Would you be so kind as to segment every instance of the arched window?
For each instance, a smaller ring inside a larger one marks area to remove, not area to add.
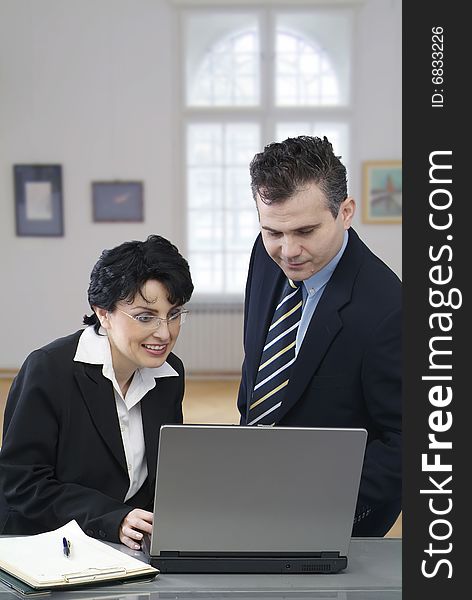
[[[318,45],[315,41],[306,39],[306,37],[297,32],[278,30],[276,38],[276,90],[275,97],[278,106],[301,106],[334,105],[339,104],[340,100],[338,81],[327,52]]]
[[[271,9],[240,12],[210,10],[184,10],[185,63],[183,121],[185,129],[186,161],[185,185],[187,229],[187,253],[195,285],[195,298],[201,295],[242,298],[251,248],[258,232],[257,213],[250,189],[249,164],[254,155],[270,142],[301,134],[327,136],[346,165],[349,146],[349,112],[350,34],[353,17],[352,10],[326,10],[290,13]]]
[[[259,48],[257,32],[254,27],[249,30],[233,33],[218,41],[208,49],[192,79],[189,98],[191,106],[253,106],[259,103]]]

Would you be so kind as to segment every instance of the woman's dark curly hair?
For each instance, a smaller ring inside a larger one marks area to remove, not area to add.
[[[126,242],[112,249],[104,250],[91,272],[88,294],[88,300],[91,307],[97,306],[110,311],[114,310],[119,301],[133,302],[138,293],[146,300],[142,293],[143,286],[149,280],[156,280],[163,284],[167,291],[168,300],[171,304],[179,306],[185,304],[190,298],[194,288],[191,277],[188,263],[181,255],[173,244],[163,237],[156,235],[151,235],[144,241],[132,241]],[[85,315],[83,321],[87,325],[93,325],[98,334],[100,323],[94,311],[90,316]]]

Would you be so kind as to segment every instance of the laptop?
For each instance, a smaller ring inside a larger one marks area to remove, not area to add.
[[[367,436],[366,429],[269,427],[257,427],[222,425],[164,425],[161,429],[156,478],[153,532],[142,544],[150,563],[164,573],[336,573],[346,568],[351,535]]]

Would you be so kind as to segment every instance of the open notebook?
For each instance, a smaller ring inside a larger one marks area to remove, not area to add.
[[[254,427],[215,425],[166,425],[161,428],[157,470],[153,529],[151,539],[145,538],[143,546],[152,564],[163,572],[216,573],[334,573],[346,568],[349,546],[367,435],[366,429],[265,427]]]
[[[159,571],[145,563],[85,534],[74,519],[57,530],[31,536],[7,537],[0,538],[0,580],[8,586],[24,593],[40,590],[67,589],[104,583],[111,584],[136,579],[150,579],[156,576]],[[70,542],[70,553],[68,557],[64,555],[63,537]]]

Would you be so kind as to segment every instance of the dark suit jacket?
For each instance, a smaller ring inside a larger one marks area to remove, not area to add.
[[[182,423],[182,402],[184,390],[184,370],[181,360],[171,353],[167,360],[180,376],[156,379],[156,386],[143,397],[141,404],[148,478],[136,495],[125,504],[123,500],[130,485],[112,385],[102,374],[102,365],[92,365],[73,361],[81,331],[59,339],[29,355],[12,385],[5,410],[3,444],[0,454],[0,532],[7,534],[31,534],[54,529],[74,518],[88,535],[119,543],[119,524],[134,506],[152,511],[160,425],[168,423]]]
[[[401,509],[401,284],[396,275],[367,248],[351,228],[347,247],[322,296],[309,326],[292,370],[285,397],[276,417],[276,425],[288,426],[365,428],[369,433],[353,530],[354,536],[382,536],[390,529]],[[285,277],[282,271],[267,253],[259,236],[253,248],[247,282],[245,304],[244,339],[245,356],[238,400],[242,424],[247,423],[247,412],[267,330],[270,324],[275,304],[280,295]],[[321,457],[313,457],[315,465]]]

